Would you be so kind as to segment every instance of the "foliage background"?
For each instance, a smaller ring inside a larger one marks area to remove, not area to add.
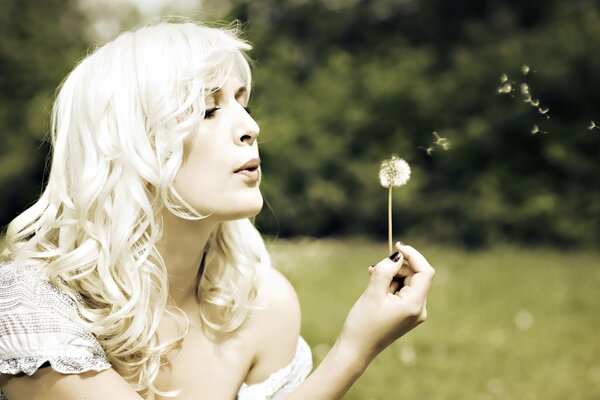
[[[264,232],[284,236],[364,235],[382,239],[386,232],[386,196],[376,179],[380,161],[394,152],[411,162],[415,174],[409,185],[395,193],[394,218],[399,237],[427,237],[438,242],[458,243],[473,247],[500,241],[569,246],[594,246],[600,238],[600,170],[598,164],[600,129],[587,130],[590,120],[600,120],[600,6],[596,0],[541,1],[345,0],[265,0],[256,2],[234,1],[176,2],[159,13],[184,11],[188,17],[210,21],[240,19],[245,25],[248,39],[254,44],[255,88],[252,109],[262,128],[261,149],[265,176],[263,190],[272,210],[265,210],[256,220]],[[122,29],[148,22],[152,17],[124,2],[54,0],[43,2],[2,0],[0,12],[0,136],[4,145],[0,150],[0,225],[4,225],[39,195],[49,146],[42,140],[48,127],[48,112],[54,89],[88,47],[109,38]],[[523,102],[518,91],[507,96],[496,93],[502,72],[517,83],[527,81],[535,98],[550,110],[548,119]],[[452,142],[449,152],[437,147],[430,157],[418,146],[431,146],[434,129]],[[526,77],[519,70],[524,63],[532,68]],[[548,134],[531,135],[534,124]]]

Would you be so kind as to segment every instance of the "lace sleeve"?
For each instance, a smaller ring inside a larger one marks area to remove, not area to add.
[[[268,379],[260,383],[251,385],[243,384],[238,393],[237,400],[280,400],[284,399],[297,387],[306,379],[312,368],[312,357],[310,348],[303,338],[299,337],[295,355],[293,360],[286,366],[270,375]]]
[[[13,374],[24,373],[31,376],[40,366],[48,362],[53,369],[64,374],[80,373],[92,370],[101,371],[111,367],[101,346],[94,336],[81,327],[78,321],[76,304],[72,299],[57,288],[46,278],[41,276],[37,269],[21,262],[13,261],[0,264],[0,374]]]

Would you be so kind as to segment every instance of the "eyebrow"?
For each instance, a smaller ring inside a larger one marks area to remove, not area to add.
[[[238,101],[240,97],[248,95],[247,94],[247,89],[245,86],[241,86],[235,93],[234,98]],[[217,96],[221,96],[222,92],[221,88],[210,88],[209,91],[209,95]]]

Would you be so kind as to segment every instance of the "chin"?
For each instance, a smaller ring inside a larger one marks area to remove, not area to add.
[[[262,210],[263,204],[263,199],[261,195],[260,195],[255,198],[250,199],[246,199],[242,202],[238,203],[242,206],[241,207],[223,212],[223,220],[235,220],[254,217]]]

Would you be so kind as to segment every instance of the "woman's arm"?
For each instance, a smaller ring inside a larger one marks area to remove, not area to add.
[[[109,399],[130,400],[142,400],[141,396],[137,394],[121,376],[113,368],[100,372],[89,372],[67,375],[59,373],[49,368],[41,368],[31,376],[10,376],[5,384],[3,381],[2,391],[8,400],[105,400]],[[3,378],[7,378],[6,374]]]
[[[396,246],[403,256],[395,261],[388,259],[383,260],[372,269],[368,287],[350,311],[340,335],[332,349],[319,366],[303,383],[286,398],[290,400],[299,400],[303,399],[320,400],[341,399],[351,386],[361,375],[375,356],[400,337],[415,327],[426,319],[426,297],[435,271],[420,253],[411,247],[397,244]],[[398,276],[404,277],[404,285],[397,294],[392,280]],[[403,258],[407,260],[407,264],[403,266]]]

